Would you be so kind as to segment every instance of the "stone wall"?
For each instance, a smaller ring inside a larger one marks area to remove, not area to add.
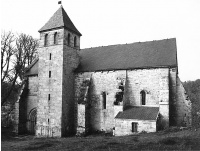
[[[177,98],[176,100],[177,86],[177,68],[172,68],[168,71],[170,72],[169,75],[169,89],[170,93],[169,110],[170,114],[169,116],[170,126],[176,126],[177,124],[176,113],[177,115],[176,110],[176,104]]]
[[[188,97],[184,88],[177,74],[177,68],[171,68],[170,71],[170,86],[169,84],[170,90],[170,109],[169,107],[170,115],[170,125],[173,126],[191,126],[191,111],[192,107],[191,106],[191,102]]]
[[[132,106],[140,106],[141,104],[141,95],[140,93],[143,89],[146,93],[146,105],[151,106],[159,106],[159,102],[161,101],[168,102],[169,96],[168,98],[169,93],[168,74],[168,68],[158,68],[154,69],[146,69],[128,70],[127,73],[127,88],[128,86],[126,97],[127,95],[127,99],[126,100],[130,102],[126,103]]]
[[[126,106],[141,106],[141,95],[140,93],[143,89],[146,93],[146,106],[160,106],[159,102],[167,102],[161,107],[160,112],[161,116],[160,120],[164,121],[162,127],[165,128],[169,126],[169,76],[168,78],[169,72],[169,68],[158,68],[156,69],[149,69],[127,70],[112,71],[92,72],[88,72],[80,73],[76,74],[75,83],[75,102],[78,102],[81,98],[82,84],[84,79],[91,78],[91,82],[89,90],[89,99],[87,103],[89,104],[88,113],[89,119],[88,123],[90,131],[95,131],[97,130],[102,131],[111,132],[114,125],[114,118],[118,112],[123,110],[123,108],[126,109]],[[123,102],[117,105],[113,104],[116,100],[116,94],[120,91],[119,86],[119,81],[122,81],[124,88]],[[77,121],[82,120],[80,119],[87,118],[83,114],[78,117]],[[105,108],[103,102],[106,97],[106,106]],[[106,95],[104,99],[103,94],[105,92]]]
[[[161,108],[159,109],[160,115],[159,121],[160,125],[160,129],[164,129],[168,127],[169,127],[169,69],[167,68],[157,68],[155,69],[145,69],[131,70],[127,71],[127,88],[125,91],[126,100],[126,105],[136,106],[140,106],[141,104],[141,91],[145,91],[146,95],[146,106],[158,106]]]
[[[58,30],[53,30],[41,33],[39,53],[39,65],[38,69],[39,85],[39,92],[38,96],[39,100],[38,102],[37,127],[37,135],[40,136],[59,136],[57,137],[63,136],[70,135],[70,133],[75,133],[74,123],[74,75],[73,70],[78,67],[79,61],[79,57],[78,50],[80,46],[80,38],[81,37],[77,36],[77,45],[75,49],[73,42],[73,38],[75,35],[70,32],[71,36],[70,40],[70,44],[66,43],[67,39],[68,31],[64,29],[56,29]],[[45,34],[48,34],[48,41],[47,45],[44,45]],[[56,32],[58,35],[58,40],[56,44],[54,42],[54,35]]]
[[[67,136],[75,134],[76,130],[75,123],[75,112],[74,114],[75,108],[75,104],[74,99],[75,95],[74,91],[74,85],[75,79],[74,74],[74,70],[78,67],[79,63],[79,55],[78,50],[72,47],[67,47],[69,46],[64,45],[63,58],[63,78],[62,87],[63,85],[62,94],[62,136]],[[65,31],[66,33],[68,32],[66,31]]]
[[[117,136],[129,135],[142,132],[156,132],[156,120],[144,120],[146,121],[141,120],[125,119],[121,119],[115,118],[115,131],[114,135]],[[134,123],[138,123],[137,126],[137,132],[132,132],[132,125],[133,121]]]
[[[27,124],[26,124],[28,132],[32,131],[30,130],[30,126],[28,125],[30,125],[29,121],[30,123],[29,119],[30,121],[29,117],[30,111],[35,108],[37,108],[38,96],[38,76],[29,76],[28,79],[29,83],[28,81],[28,91],[29,89],[28,95],[26,100],[27,102],[27,111],[26,109],[27,113],[26,115],[27,117]]]
[[[38,76],[31,76],[29,77],[28,78],[29,82],[28,83],[28,90],[29,90],[27,98],[27,118],[29,114],[32,109],[37,107],[38,95]]]
[[[77,123],[77,132],[78,134],[81,133],[79,134],[84,133],[86,132],[86,115],[85,117],[86,112],[85,107],[86,109],[85,105],[86,106],[85,104],[77,104],[77,120],[78,118]]]
[[[79,124],[79,120],[80,122],[82,118],[86,118],[86,128],[87,126],[90,132],[98,131],[102,131],[111,132],[114,126],[114,118],[118,112],[118,111],[122,111],[123,107],[123,103],[122,103],[118,105],[113,105],[116,100],[116,93],[120,91],[119,86],[119,82],[123,81],[123,85],[125,83],[126,73],[125,69],[124,71],[94,72],[90,72],[80,73],[76,75],[75,84],[75,100],[77,104],[81,98],[82,90],[82,84],[85,79],[91,79],[90,82],[89,90],[88,94],[89,96],[88,101],[86,107],[86,115],[77,113],[79,115],[77,120]],[[104,99],[106,99],[106,106],[104,106]],[[106,96],[103,96],[103,92],[104,94]],[[77,125],[78,127],[82,125],[80,125]]]
[[[38,95],[38,99],[37,122],[37,128],[36,135],[39,136],[61,136],[61,132],[62,98],[62,84],[63,76],[62,78],[63,70],[62,68],[63,64],[63,43],[64,29],[58,29],[60,30],[55,30],[42,33],[41,33],[39,53],[38,80],[39,85],[38,90],[39,91]],[[45,33],[49,35],[49,40],[48,46],[44,47],[44,37]],[[57,45],[53,44],[53,35],[56,31],[58,34],[58,41]],[[51,77],[49,77],[49,71],[51,71]],[[50,53],[51,55],[51,60],[50,57]]]
[[[176,116],[177,126],[191,126],[192,122],[192,118],[191,113],[192,106],[191,102],[188,97],[186,92],[178,76],[177,79],[177,88],[176,92],[177,90],[176,99],[177,99],[176,104]]]

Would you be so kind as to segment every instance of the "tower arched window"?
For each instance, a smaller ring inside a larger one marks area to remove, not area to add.
[[[69,32],[67,39],[67,43],[70,47],[70,40],[71,36]]]
[[[48,34],[45,34],[44,41],[44,46],[47,46],[48,44]]]
[[[54,44],[58,44],[58,33],[56,31],[54,34]]]
[[[146,105],[146,93],[143,89],[140,93],[141,103],[141,105]]]
[[[78,46],[77,45],[77,39],[75,35],[74,40],[74,47]]]

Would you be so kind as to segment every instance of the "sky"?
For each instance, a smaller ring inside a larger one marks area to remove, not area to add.
[[[139,42],[158,40],[170,38],[176,38],[177,46],[178,62],[179,76],[182,82],[184,81],[200,79],[200,0],[62,0],[63,7],[78,30],[82,33],[81,42],[81,49],[86,48],[102,46]],[[57,10],[60,6],[58,4],[58,0],[1,0],[0,8],[1,10],[1,31],[11,31],[15,33],[25,33],[39,39],[39,35],[38,31],[49,19]]]

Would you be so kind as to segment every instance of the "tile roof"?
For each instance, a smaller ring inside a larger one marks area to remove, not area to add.
[[[65,11],[62,6],[54,13],[54,14],[49,20],[39,31],[40,32],[49,30],[62,27],[67,28],[69,30],[71,30],[80,36],[81,36],[81,34],[74,25]]]
[[[176,67],[177,65],[177,60],[176,39],[174,38],[170,39],[160,40],[157,41],[141,42],[129,44],[117,45],[108,46],[85,49],[80,50],[80,55],[81,59],[79,67],[76,70],[76,72],[94,71],[111,70],[119,70],[147,68],[162,67]],[[37,74],[38,70],[38,63],[37,61],[35,65],[34,65],[33,69],[29,69],[28,73],[25,75],[28,75]],[[32,65],[31,67],[28,68],[32,68]]]
[[[143,42],[139,42],[130,44],[116,45],[106,46],[102,47],[90,48],[80,50],[81,62],[77,70],[76,69],[77,72],[92,71],[110,70],[129,69],[144,68],[177,66],[177,60],[176,39],[174,38],[170,39],[167,39],[155,41]]]
[[[124,119],[130,119],[145,120],[156,120],[159,110],[159,107],[152,107],[136,106],[138,107],[134,106],[136,107],[131,107],[123,111],[124,112],[119,112],[116,116],[115,118]]]

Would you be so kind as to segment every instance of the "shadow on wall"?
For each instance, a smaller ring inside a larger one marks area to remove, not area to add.
[[[164,117],[160,114],[159,114],[157,119],[156,126],[156,131],[160,131],[166,129],[167,121],[165,121]]]

